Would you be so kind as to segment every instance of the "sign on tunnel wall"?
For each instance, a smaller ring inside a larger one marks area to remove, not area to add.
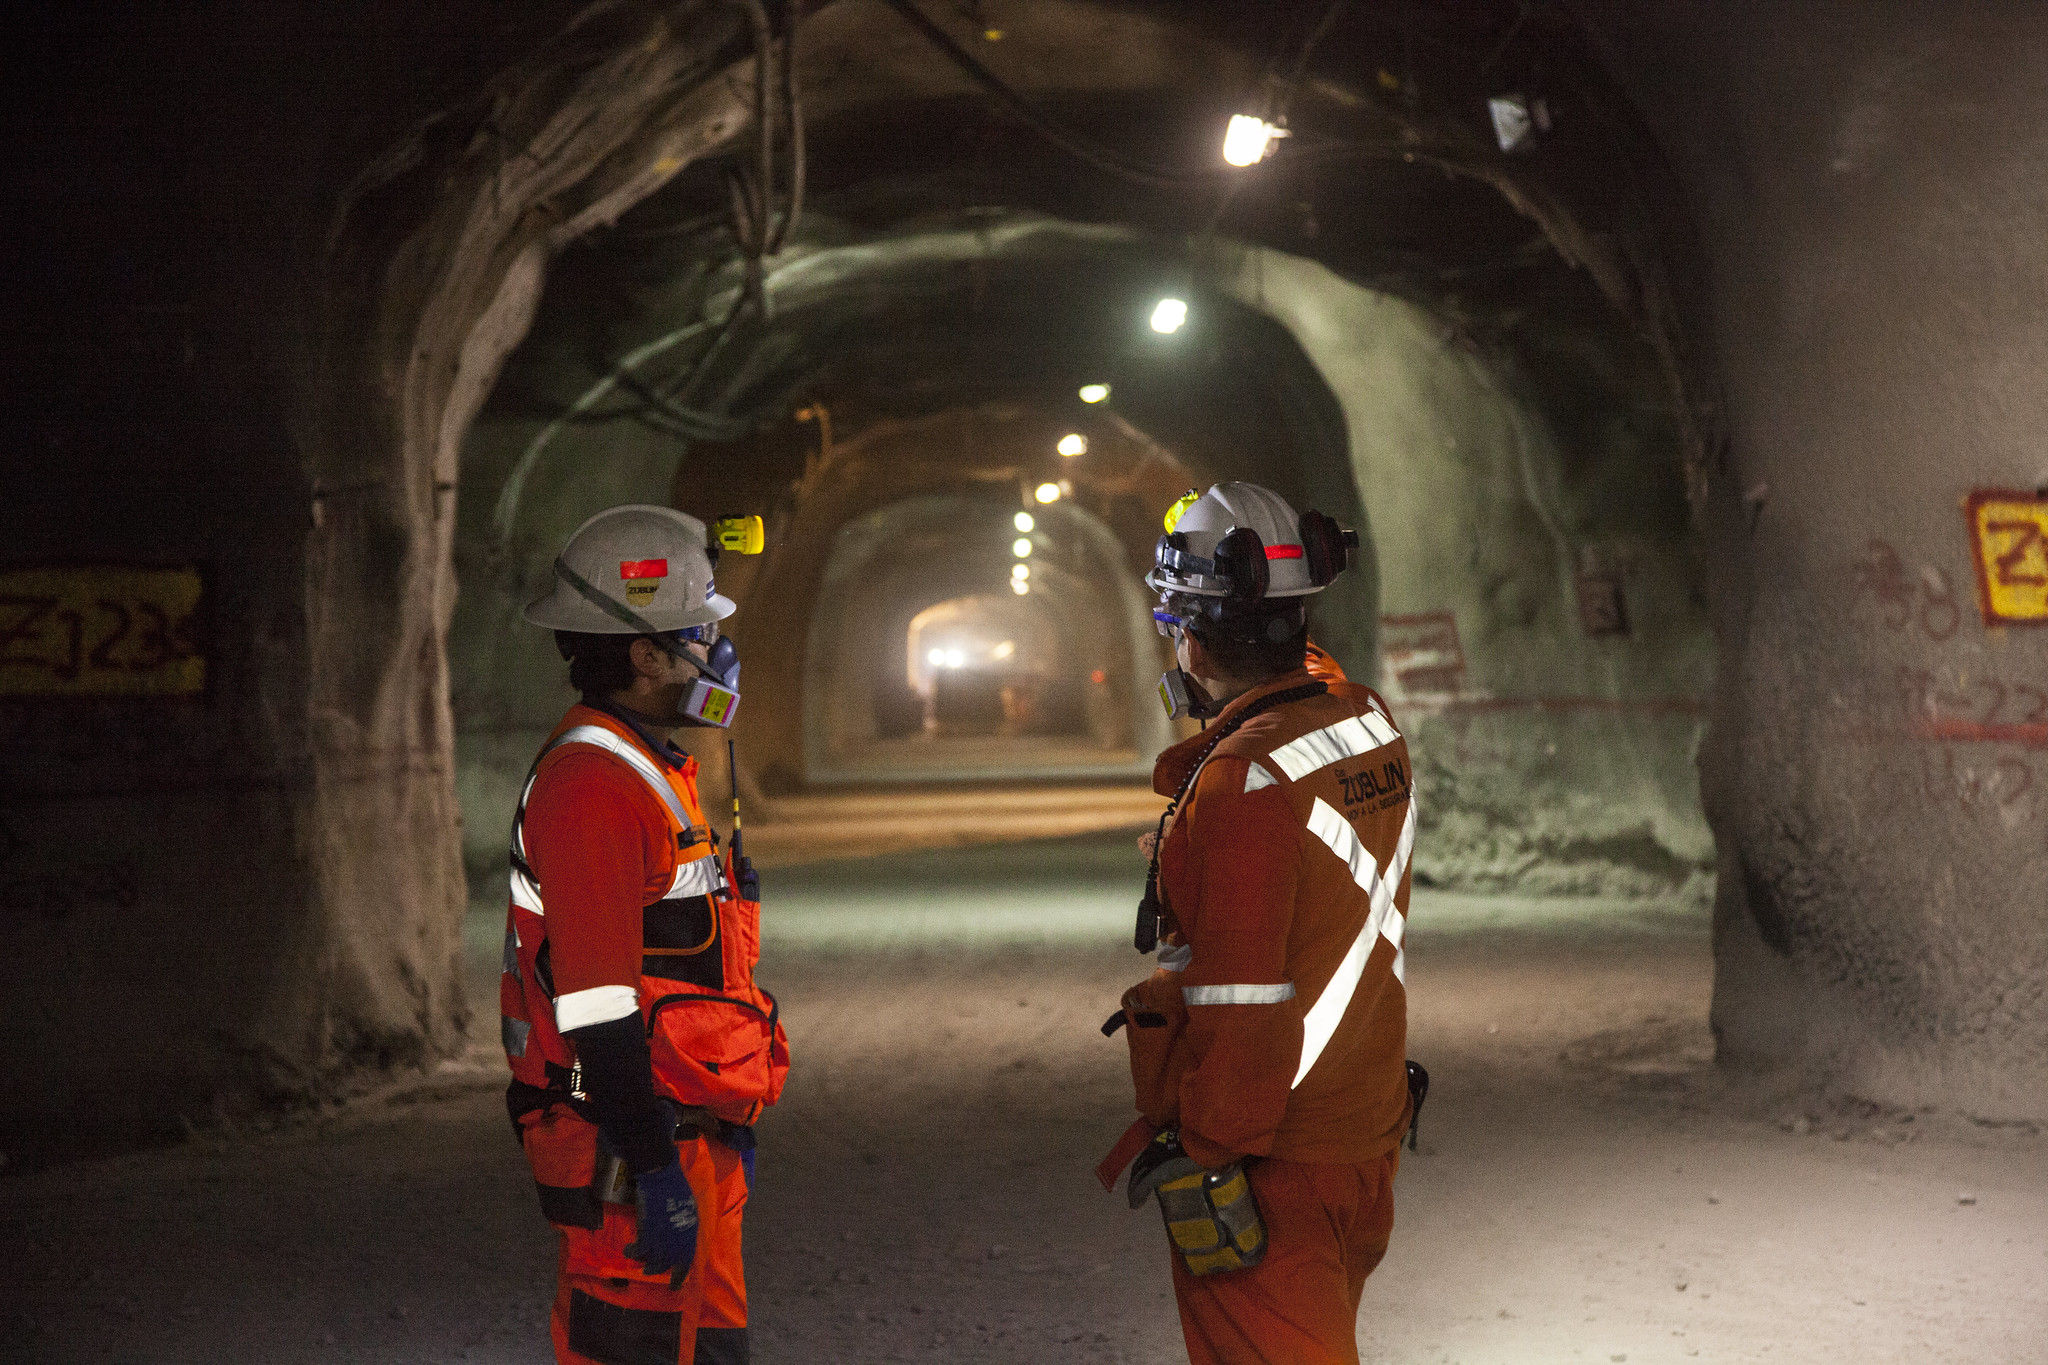
[[[0,567],[0,697],[127,696],[194,696],[206,690],[207,663],[200,649],[197,624],[204,584],[198,568],[145,567],[111,562]]]
[[[1972,493],[1965,503],[1983,616],[1987,624],[2048,623],[2048,496],[2018,492],[1980,490]]]

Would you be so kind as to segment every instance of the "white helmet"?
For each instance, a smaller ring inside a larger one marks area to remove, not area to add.
[[[1320,591],[1346,567],[1346,550],[1359,544],[1356,532],[1343,529],[1332,519],[1312,510],[1299,516],[1285,500],[1271,490],[1245,481],[1216,484],[1205,495],[1190,491],[1167,512],[1166,533],[1156,544],[1154,568],[1144,581],[1159,592],[1225,599],[1233,605],[1247,605],[1271,599],[1303,597]]]
[[[577,529],[554,564],[556,581],[551,592],[524,608],[524,620],[553,630],[597,634],[659,634],[718,621],[733,614],[736,604],[716,592],[705,523],[672,508],[650,505],[623,505],[598,512]]]

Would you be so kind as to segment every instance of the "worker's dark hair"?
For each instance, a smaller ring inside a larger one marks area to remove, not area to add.
[[[631,644],[641,636],[625,633],[591,633],[555,631],[555,640],[561,656],[569,662],[569,682],[578,692],[587,697],[603,697],[631,686],[636,675],[630,656]]]
[[[1225,609],[1218,615],[1203,614],[1190,620],[1189,628],[1218,666],[1236,677],[1265,679],[1287,673],[1304,665],[1309,630],[1303,606],[1297,601],[1281,606]]]

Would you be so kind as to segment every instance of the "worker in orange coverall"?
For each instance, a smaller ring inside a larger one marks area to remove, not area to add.
[[[1204,1177],[1206,1189],[1241,1167],[1263,1230],[1238,1269],[1188,1254],[1177,1232],[1172,1277],[1190,1360],[1199,1365],[1314,1365],[1357,1361],[1356,1320],[1364,1282],[1388,1249],[1399,1142],[1412,1117],[1402,948],[1415,822],[1408,753],[1381,699],[1308,644],[1304,602],[1342,570],[1356,537],[1313,511],[1299,517],[1278,495],[1252,484],[1226,483],[1176,504],[1147,582],[1162,594],[1155,619],[1175,641],[1178,668],[1161,682],[1170,708],[1209,720],[1206,730],[1159,756],[1154,788],[1179,800],[1147,847],[1155,861],[1137,935],[1141,951],[1159,943],[1158,970],[1128,993],[1105,1031],[1126,1022],[1140,1119],[1098,1171],[1107,1187],[1135,1155],[1132,1180],[1165,1157]]]
[[[735,608],[713,585],[714,546],[703,523],[667,507],[621,506],[598,514],[575,533],[556,563],[554,591],[526,609],[527,620],[552,629],[581,697],[548,739],[521,796],[511,839],[510,897],[501,992],[503,1042],[513,1073],[507,1103],[547,1217],[560,1234],[560,1269],[550,1328],[557,1360],[568,1365],[746,1365],[750,1347],[740,1228],[753,1176],[753,1122],[780,1094],[789,1056],[774,1001],[752,981],[759,946],[758,893],[736,837],[724,860],[697,796],[696,762],[669,743],[679,726],[728,726],[739,703],[737,655],[717,624]],[[759,550],[756,520],[742,529],[733,548]]]

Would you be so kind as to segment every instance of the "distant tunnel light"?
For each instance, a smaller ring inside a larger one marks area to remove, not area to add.
[[[1013,580],[1024,580],[1030,577],[1030,569],[1028,565],[1023,563],[1018,563],[1013,565],[1011,576]]]
[[[1151,314],[1150,325],[1155,332],[1170,334],[1179,330],[1185,323],[1188,311],[1185,301],[1175,298],[1164,298],[1159,301]]]
[[[927,653],[927,660],[933,667],[941,666],[945,663],[946,655],[945,649],[933,648]]]
[[[1057,450],[1060,455],[1066,457],[1075,457],[1085,454],[1088,448],[1087,438],[1079,432],[1064,435],[1057,444]]]
[[[1028,533],[1035,528],[1035,520],[1029,512],[1019,511],[1013,518],[1013,524],[1016,530],[1021,533]]]
[[[991,657],[996,660],[1006,660],[1012,657],[1016,651],[1016,644],[1014,640],[1006,640],[997,644],[991,651]]]
[[[1028,557],[1032,551],[1032,542],[1027,538],[1019,538],[1014,542],[1012,547],[1014,555],[1020,559]]]
[[[1109,384],[1093,383],[1082,386],[1077,393],[1083,403],[1093,404],[1103,402],[1109,398],[1111,391]]]
[[[1012,579],[1011,586],[1013,593],[1020,596],[1028,594],[1030,590],[1029,583],[1023,579]]]
[[[944,652],[943,663],[945,667],[957,669],[964,665],[964,656],[963,651],[956,649],[946,649]]]
[[[1039,485],[1034,492],[1035,499],[1041,504],[1050,504],[1058,500],[1062,495],[1062,489],[1058,483],[1047,482]]]
[[[1273,140],[1289,135],[1287,130],[1268,123],[1256,116],[1240,114],[1231,118],[1226,130],[1222,154],[1226,164],[1238,167],[1247,167],[1257,163],[1265,157]]]

